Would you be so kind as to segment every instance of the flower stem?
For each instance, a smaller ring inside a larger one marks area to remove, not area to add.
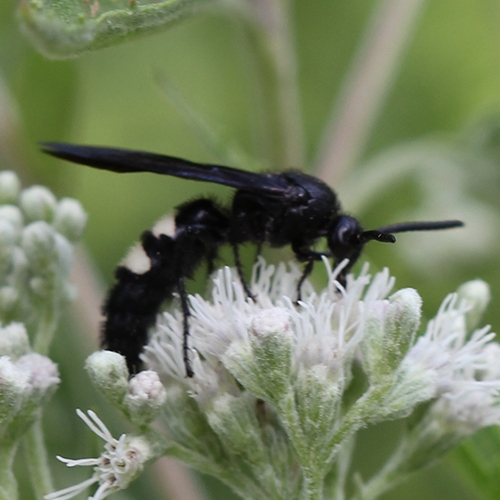
[[[294,167],[299,168],[304,165],[304,136],[303,132],[298,83],[296,58],[289,0],[267,0],[252,3],[258,21],[262,39],[270,60],[272,71],[274,97],[277,110],[277,120],[279,128],[278,149],[275,153],[274,162],[282,168]]]
[[[0,500],[14,500],[18,498],[17,482],[12,471],[12,465],[17,447],[17,443],[13,443],[9,445],[2,443],[0,445]]]
[[[404,439],[381,470],[370,479],[367,483],[359,485],[359,491],[353,496],[352,500],[374,500],[403,480],[407,475],[407,471],[403,470],[409,454],[411,454],[411,447],[406,439]]]
[[[352,438],[355,432],[368,424],[373,409],[380,401],[385,390],[383,386],[371,388],[357,400],[349,410],[343,419],[341,425],[328,444],[328,448],[332,450],[330,455],[326,461],[327,464],[332,462],[341,450],[341,446],[348,439]]]
[[[42,499],[44,495],[54,490],[52,479],[48,463],[47,451],[45,445],[41,421],[40,419],[35,421],[31,428],[27,432],[24,439],[26,461],[30,472],[30,479],[37,499]]]
[[[47,304],[44,308],[41,314],[34,342],[34,350],[40,354],[44,355],[48,355],[50,345],[57,327],[59,315],[58,313],[59,309],[52,299],[47,301]]]
[[[317,163],[317,175],[331,185],[336,185],[342,175],[353,166],[363,152],[375,122],[397,74],[397,70],[425,0],[381,0],[373,13],[356,56],[343,82],[338,98],[333,107],[330,120],[320,145]]]
[[[308,471],[304,471],[304,482],[302,496],[301,498],[304,500],[323,500],[323,474],[316,474],[310,470]]]
[[[277,89],[278,109],[282,127],[285,168],[304,166],[304,140],[301,119],[300,103],[297,74],[297,65],[294,48],[293,33],[291,22],[290,4],[288,0],[275,0],[276,9],[279,13],[279,24],[271,41],[271,50],[274,57],[277,80],[276,85]]]

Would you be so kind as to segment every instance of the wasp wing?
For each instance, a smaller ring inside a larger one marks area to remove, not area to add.
[[[286,192],[288,187],[286,182],[277,174],[260,174],[218,165],[196,163],[180,158],[152,153],[116,148],[109,148],[48,142],[41,143],[42,151],[58,158],[96,168],[121,173],[149,172],[214,183],[248,191],[264,193],[270,196],[282,197]]]

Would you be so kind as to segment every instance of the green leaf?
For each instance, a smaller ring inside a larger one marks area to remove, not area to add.
[[[19,20],[26,34],[41,53],[50,58],[64,58],[75,57],[85,52],[102,48],[130,39],[134,35],[152,32],[201,9],[213,6],[217,0],[168,0],[164,1],[146,0],[139,2],[135,0],[20,0],[18,11]]]
[[[482,498],[494,500],[499,498],[500,494],[500,433],[498,427],[490,427],[477,433],[472,437],[462,443],[454,450],[452,455],[454,463],[460,471],[460,475],[473,487]]]

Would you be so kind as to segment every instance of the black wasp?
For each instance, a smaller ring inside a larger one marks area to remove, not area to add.
[[[190,362],[188,341],[189,329],[188,321],[189,310],[185,281],[203,261],[207,261],[210,269],[221,245],[228,244],[232,247],[235,263],[241,280],[248,297],[255,298],[245,281],[239,255],[239,245],[248,242],[276,247],[290,245],[298,261],[306,263],[297,287],[298,299],[302,284],[313,268],[314,263],[323,256],[332,257],[335,266],[345,259],[349,259],[348,265],[340,272],[339,281],[345,284],[346,275],[359,257],[364,245],[369,241],[396,242],[393,233],[454,228],[464,225],[461,221],[407,222],[364,231],[357,220],[343,213],[336,195],[326,184],[317,178],[297,171],[260,174],[212,164],[201,164],[173,157],[132,150],[53,143],[45,143],[41,146],[46,153],[65,160],[119,173],[150,172],[225,185],[236,189],[231,207],[221,206],[209,198],[201,198],[177,206],[174,221],[166,219],[142,234],[141,244],[132,249],[130,258],[125,260],[115,271],[116,282],[110,290],[103,306],[105,318],[102,333],[102,347],[123,354],[131,374],[141,369],[140,354],[147,341],[149,328],[153,326],[162,304],[176,292],[179,296],[184,317],[183,357],[187,377],[194,375]],[[312,248],[317,240],[326,237],[329,252],[317,252]]]

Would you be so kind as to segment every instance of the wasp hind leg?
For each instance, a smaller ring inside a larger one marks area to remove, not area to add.
[[[186,291],[183,276],[178,279],[177,287],[181,304],[181,307],[183,315],[183,341],[182,345],[183,353],[183,360],[185,368],[186,376],[191,379],[194,375],[194,374],[189,355],[190,348],[189,345],[189,319],[190,313],[188,301],[188,297]]]

